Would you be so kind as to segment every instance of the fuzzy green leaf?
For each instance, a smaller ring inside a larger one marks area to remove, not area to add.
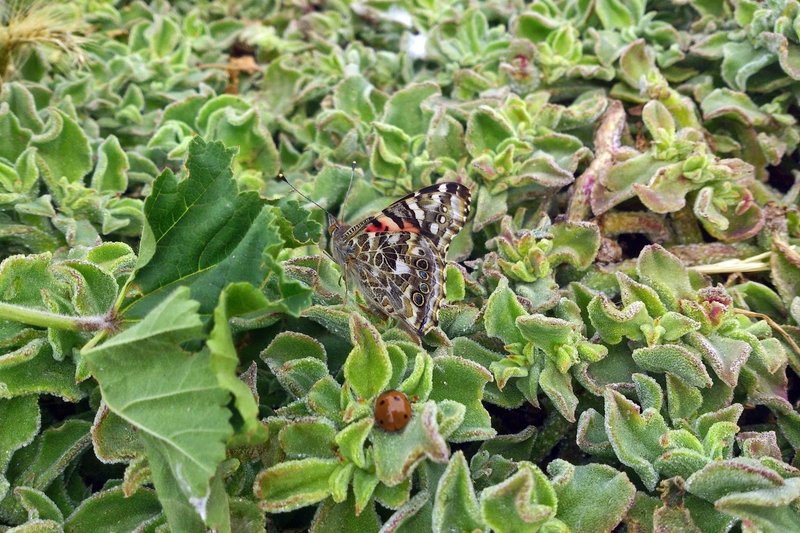
[[[796,508],[796,503],[800,497],[800,478],[787,479],[783,486],[730,494],[719,499],[715,503],[715,508],[721,511],[732,515],[744,521],[751,527],[765,532],[776,533],[794,530],[800,522],[800,513]]]
[[[279,333],[269,344],[269,345],[260,355],[263,360],[271,365],[276,365],[285,363],[294,360],[309,357],[313,357],[325,362],[327,358],[324,346],[317,340],[304,334],[290,331]]]
[[[309,530],[312,533],[338,533],[343,531],[364,532],[378,531],[380,526],[380,519],[373,505],[362,507],[360,511],[357,503],[352,495],[342,502],[337,503],[330,499],[323,502],[318,508]]]
[[[124,495],[122,487],[114,487],[94,494],[82,502],[64,522],[64,531],[70,533],[76,533],[84,531],[96,531],[113,529],[131,531],[143,526],[161,513],[161,507],[155,493],[148,489],[141,489],[129,496]]]
[[[189,288],[180,288],[167,297],[140,322],[102,344],[85,352],[84,356],[92,372],[99,382],[103,397],[110,410],[137,428],[148,449],[148,455],[158,454],[172,477],[179,482],[180,491],[204,519],[210,488],[209,483],[218,465],[225,457],[225,443],[233,432],[228,420],[230,415],[226,407],[229,395],[219,384],[210,364],[210,354],[206,351],[191,355],[180,349],[180,343],[200,337],[202,324],[197,313],[199,304],[189,299]]]
[[[605,294],[599,294],[590,301],[588,308],[589,317],[593,326],[602,339],[610,344],[618,344],[624,339],[641,340],[645,337],[642,329],[652,323],[652,318],[648,315],[645,303],[635,301],[620,311]]]
[[[433,95],[440,93],[438,85],[429,82],[417,84],[411,84],[395,92],[386,103],[382,121],[398,128],[410,136],[424,134],[427,130],[432,114],[422,103]]]
[[[61,110],[49,108],[49,119],[43,132],[34,136],[31,140],[31,145],[37,147],[37,157],[43,164],[43,170],[45,177],[50,183],[54,183],[65,177],[69,182],[74,183],[80,181],[92,168],[92,154],[87,136],[75,120]]]
[[[116,136],[110,135],[99,147],[98,161],[91,179],[92,187],[102,192],[124,193],[128,186],[128,179],[127,172],[130,166],[126,153],[122,148]]]
[[[676,311],[678,300],[684,298],[692,298],[695,292],[692,288],[687,270],[679,259],[658,245],[650,245],[643,249],[637,262],[637,271],[641,279],[655,290],[668,308]]]
[[[547,470],[552,477],[551,482],[558,499],[558,509],[556,517],[565,523],[572,532],[612,532],[623,519],[633,503],[636,490],[625,473],[620,472],[607,465],[593,464],[574,466],[558,458],[548,465]]]
[[[446,463],[449,452],[445,441],[439,431],[437,420],[437,406],[432,400],[425,403],[413,405],[414,410],[411,419],[403,429],[394,433],[388,433],[376,427],[372,430],[371,438],[373,445],[376,475],[381,482],[390,487],[398,485],[408,478],[417,466],[426,458],[438,463]]]
[[[681,419],[691,419],[702,405],[703,396],[699,389],[690,385],[672,374],[667,374],[666,378],[667,384],[668,412],[671,420],[675,423]]]
[[[534,464],[527,462],[521,462],[516,473],[501,483],[488,488],[483,491],[480,498],[481,510],[484,522],[496,532],[535,532],[543,529],[556,532],[560,531],[566,533],[568,529],[567,525],[555,518],[557,509],[557,495],[546,476]]]
[[[479,505],[471,482],[469,469],[463,452],[459,451],[453,455],[438,484],[432,512],[433,532],[451,531],[454,527],[461,531],[470,531],[481,530],[485,527],[481,518]]]
[[[569,372],[562,373],[553,361],[548,358],[545,363],[539,378],[539,384],[543,392],[548,396],[562,416],[570,422],[575,422],[575,413],[578,403],[578,399],[573,390],[571,375]]]
[[[516,326],[516,319],[527,314],[514,293],[509,287],[507,280],[502,280],[498,286],[488,299],[484,313],[485,327],[488,335],[500,338],[505,344],[522,343],[526,341]]]
[[[33,456],[27,456],[30,460],[24,464],[20,463],[14,465],[15,469],[21,470],[14,480],[16,486],[26,486],[34,489],[45,490],[56,477],[63,473],[67,466],[89,447],[90,443],[89,431],[90,425],[87,421],[72,419],[57,427],[52,427],[42,432],[32,444]]]
[[[392,372],[391,361],[385,345],[380,336],[373,326],[358,314],[354,313],[350,320],[351,340],[354,347],[344,365],[344,372],[345,378],[357,395],[364,400],[371,400],[384,390],[391,378]]]
[[[0,363],[0,398],[11,398],[28,394],[48,394],[59,397],[67,401],[76,402],[86,395],[75,382],[75,368],[73,363],[69,361],[54,361],[52,351],[47,343],[42,339],[36,339],[21,348],[4,356]]]
[[[552,240],[552,247],[548,254],[548,259],[552,267],[564,263],[571,265],[580,270],[588,268],[594,260],[600,247],[601,241],[600,231],[596,224],[588,223],[564,222],[551,226]]]
[[[778,238],[772,241],[773,247],[773,252],[771,256],[772,277],[775,285],[786,307],[790,305],[794,297],[800,294],[800,254]]]
[[[365,418],[349,425],[339,432],[335,437],[335,441],[339,448],[339,453],[344,457],[352,462],[359,468],[364,469],[368,466],[364,448],[365,443],[374,425],[374,420],[370,418]]]
[[[317,503],[330,495],[329,478],[337,467],[338,461],[334,459],[309,458],[301,460],[285,461],[263,471],[257,476],[254,488],[256,495],[260,501],[260,506],[269,512],[286,512]]]
[[[463,405],[466,409],[463,421],[455,432],[447,438],[452,442],[461,442],[491,438],[496,434],[496,430],[492,427],[489,413],[482,404],[483,390],[486,383],[492,380],[491,374],[484,368],[473,362],[459,357],[444,356],[434,359],[432,386],[430,399],[437,401],[452,400]]]
[[[463,300],[465,297],[465,284],[464,277],[460,269],[455,266],[448,264],[445,269],[446,279],[445,292],[447,300],[451,302],[455,302]]]
[[[711,462],[687,479],[687,490],[691,493],[712,502],[732,493],[775,488],[784,484],[784,480],[779,474],[753,459],[741,458],[736,458],[729,460]]]
[[[472,112],[468,119],[465,140],[468,151],[474,158],[488,152],[496,152],[502,142],[513,135],[513,128],[501,114],[488,106],[482,106]]]
[[[294,420],[288,420],[286,424],[278,434],[278,441],[282,449],[290,459],[300,459],[308,457],[334,457],[334,438],[336,434],[336,428],[331,422],[323,418],[305,417]]]
[[[428,353],[418,353],[416,357],[413,371],[408,376],[398,387],[400,391],[411,397],[417,397],[421,401],[426,401],[430,396],[433,385],[434,362]]]
[[[633,358],[637,365],[649,371],[660,373],[665,372],[673,375],[691,385],[698,387],[710,387],[713,382],[701,360],[697,355],[684,346],[673,344],[660,345],[635,349],[633,353]]]
[[[63,523],[64,519],[61,511],[49,497],[42,491],[28,487],[18,487],[13,490],[15,496],[28,513],[28,520],[52,520],[59,523]]]
[[[255,168],[272,178],[279,171],[278,152],[271,135],[261,121],[259,114],[247,103],[233,95],[221,95],[208,101],[198,112],[197,122],[202,134],[211,140],[221,141],[227,146],[237,146],[236,162],[248,168]]]
[[[9,485],[4,475],[13,454],[17,450],[29,444],[38,433],[41,421],[41,417],[36,396],[30,395],[7,399],[0,399],[0,419],[4,421],[0,428],[0,500],[2,500]]]
[[[640,414],[638,406],[617,392],[609,390],[604,393],[605,405],[605,425],[608,438],[619,460],[624,464],[630,467],[638,474],[642,481],[649,490],[654,489],[659,477],[653,466],[653,462],[661,453],[660,438],[668,429],[664,420],[658,412],[652,409],[646,409]]]

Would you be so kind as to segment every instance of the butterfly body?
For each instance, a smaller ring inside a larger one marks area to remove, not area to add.
[[[470,194],[466,186],[453,182],[446,182],[426,187],[399,200],[385,209],[378,215],[351,226],[334,221],[331,225],[332,256],[343,270],[348,286],[355,286],[372,308],[383,314],[397,318],[401,326],[422,336],[437,324],[439,304],[444,296],[444,278],[445,256],[451,240],[465,224],[469,209]]]

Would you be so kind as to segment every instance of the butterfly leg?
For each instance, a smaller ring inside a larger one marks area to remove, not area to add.
[[[397,328],[409,334],[413,342],[417,344],[418,346],[422,346],[422,338],[419,332],[404,320],[400,318],[396,317],[395,320],[395,324]]]
[[[340,273],[340,277],[338,283],[338,285],[343,286],[344,288],[345,293],[343,303],[345,303],[349,302],[349,298],[350,296],[346,279],[344,275],[344,273]]]
[[[369,316],[374,316],[380,319],[385,321],[388,317],[388,315],[382,311],[378,309],[374,308],[367,304],[361,302],[357,302],[358,307],[360,308],[363,313]]]
[[[373,317],[378,319],[382,324],[382,328],[385,328],[386,324],[390,317],[390,315],[378,308],[365,303],[357,302],[357,304],[363,313],[368,317]]]

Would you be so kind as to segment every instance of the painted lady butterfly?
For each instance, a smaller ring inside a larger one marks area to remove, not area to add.
[[[451,240],[465,226],[470,204],[470,193],[468,187],[455,182],[444,182],[423,188],[395,202],[378,214],[352,226],[343,223],[329,214],[333,258],[341,267],[348,285],[357,287],[370,306],[381,315],[395,317],[401,327],[421,337],[437,325],[439,307],[444,295],[444,280],[445,258]]]
[[[425,187],[393,203],[378,215],[351,226],[332,219],[330,227],[333,257],[342,268],[348,281],[356,286],[374,309],[399,320],[400,325],[422,337],[437,324],[439,307],[444,294],[445,255],[452,239],[464,226],[469,211],[470,193],[467,187],[455,182],[446,182]]]

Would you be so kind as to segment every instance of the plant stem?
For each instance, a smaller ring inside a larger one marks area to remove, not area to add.
[[[104,330],[95,334],[81,349],[81,353],[84,353],[94,348],[97,344],[105,339],[108,330]]]
[[[20,305],[0,302],[0,319],[18,322],[34,326],[51,328],[74,331],[95,331],[113,329],[115,321],[109,316],[102,315],[84,316],[78,317],[54,313]]]

